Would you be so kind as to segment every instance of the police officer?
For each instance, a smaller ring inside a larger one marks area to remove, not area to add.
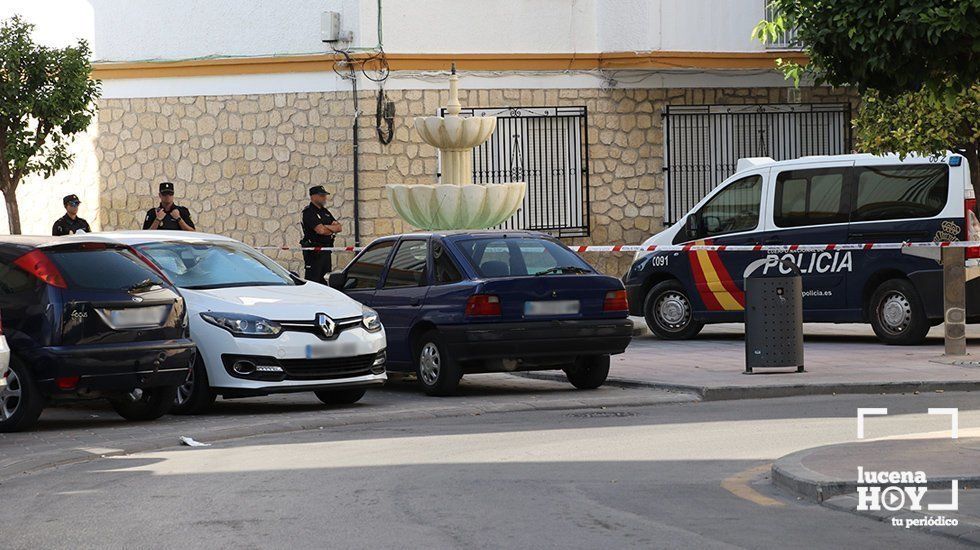
[[[342,226],[325,206],[328,194],[322,185],[317,185],[309,188],[310,202],[302,211],[302,220],[303,238],[301,242],[301,247],[332,247],[334,243],[334,235],[342,231]],[[332,270],[331,251],[321,251],[303,250],[305,269],[305,279],[325,285],[324,276]]]
[[[143,230],[152,229],[195,231],[195,226],[188,209],[174,204],[174,184],[170,182],[161,182],[159,186],[159,206],[148,210],[143,225]]]
[[[90,233],[91,231],[89,224],[85,219],[77,216],[79,206],[81,202],[75,193],[63,197],[63,205],[67,213],[53,223],[52,236],[59,236],[80,233]]]

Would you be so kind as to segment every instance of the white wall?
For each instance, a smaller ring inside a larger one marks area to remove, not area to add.
[[[764,14],[764,0],[382,0],[384,45],[387,52],[458,53],[502,52],[514,53],[628,51],[759,51],[763,47],[750,39],[751,30]],[[115,0],[89,0],[94,10],[96,59],[111,61],[312,53],[330,50],[319,39],[320,12],[340,11],[343,29],[355,31],[354,47],[370,47],[377,43],[377,0]]]
[[[98,166],[94,143],[98,125],[93,122],[88,131],[78,136],[69,147],[74,155],[74,161],[70,167],[46,179],[36,175],[25,178],[19,186],[17,192],[23,234],[49,234],[54,220],[63,215],[62,196],[70,194],[78,194],[83,203],[80,209],[80,215],[88,220],[95,230],[100,226],[97,217],[99,196],[98,175]],[[87,0],[3,0],[0,4],[0,18],[5,19],[15,14],[21,15],[36,26],[33,37],[36,42],[53,47],[62,47],[75,44],[81,38],[92,44],[94,36],[94,11]],[[0,234],[8,234],[8,223],[6,209],[0,200]]]

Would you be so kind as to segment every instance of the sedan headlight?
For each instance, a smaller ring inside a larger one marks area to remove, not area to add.
[[[377,312],[367,306],[363,306],[362,311],[362,324],[368,332],[378,332],[383,328]]]
[[[209,312],[199,314],[205,321],[228,331],[236,336],[245,337],[272,338],[278,336],[282,329],[279,323],[255,316],[246,314]]]

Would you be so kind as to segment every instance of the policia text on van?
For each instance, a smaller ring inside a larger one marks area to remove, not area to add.
[[[976,240],[980,238],[975,199],[965,158],[955,155],[939,158],[855,155],[804,158],[777,162],[768,158],[740,159],[737,173],[718,186],[675,225],[649,239],[644,245],[699,243],[726,245],[771,245]],[[786,273],[780,259],[790,258],[803,272],[805,322],[869,322],[880,339],[891,344],[921,343],[931,325],[942,323],[942,271],[938,248],[921,249],[800,252],[786,253],[697,251],[640,253],[624,278],[632,314],[643,315],[652,332],[663,338],[680,339],[696,336],[705,323],[741,321],[744,309],[744,279],[755,274]],[[967,321],[980,322],[980,267],[970,267],[967,272]],[[967,249],[967,259],[980,257],[977,250]]]

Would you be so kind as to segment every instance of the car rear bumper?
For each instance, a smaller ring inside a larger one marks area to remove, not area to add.
[[[26,351],[23,355],[28,364],[33,365],[39,388],[46,394],[129,391],[138,388],[180,385],[186,378],[189,364],[195,352],[194,343],[188,339],[104,345],[55,346]],[[78,381],[69,387],[58,387],[58,380],[78,377]]]
[[[439,331],[447,347],[447,351],[455,360],[512,359],[617,354],[624,352],[632,339],[633,323],[628,319],[608,319],[604,320],[573,320],[440,326]]]

